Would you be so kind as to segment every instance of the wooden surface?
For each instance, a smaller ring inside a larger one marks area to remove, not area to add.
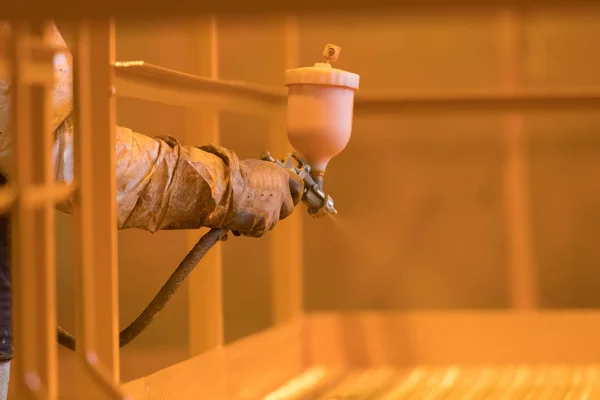
[[[600,312],[559,312],[432,312],[405,313],[361,313],[347,314],[325,313],[312,314],[299,321],[254,335],[123,385],[123,389],[137,400],[202,399],[219,398],[244,399],[404,399],[481,399],[486,392],[491,398],[572,399],[598,398],[596,392],[600,388],[589,386],[599,370],[600,352],[597,337],[600,327]]]
[[[177,364],[155,373],[122,385],[123,390],[137,400],[146,400],[225,399],[250,399],[259,398],[272,391],[284,382],[300,373],[303,368],[303,354],[301,344],[302,321],[295,321],[287,325],[270,329],[243,339],[223,348],[219,348]]]
[[[290,400],[360,399],[379,400],[397,400],[410,399],[447,400],[544,399],[548,400],[569,399],[596,399],[600,397],[600,386],[597,378],[600,372],[600,367],[594,365],[580,366],[558,365],[541,366],[514,365],[494,367],[487,366],[473,367],[450,366],[438,367],[423,367],[405,370],[398,370],[391,368],[381,368],[341,372],[324,368],[313,368],[300,375],[266,397],[265,400],[285,399]]]

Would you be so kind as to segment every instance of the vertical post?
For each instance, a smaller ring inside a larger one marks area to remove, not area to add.
[[[538,305],[537,281],[532,240],[529,190],[526,148],[526,131],[524,115],[518,112],[511,112],[505,119],[506,156],[505,173],[505,195],[506,217],[509,252],[509,290],[511,307],[518,309],[534,309]],[[503,82],[505,90],[517,90],[521,83],[520,68],[522,39],[521,28],[520,10],[512,7],[501,12],[501,44],[504,55]]]
[[[12,117],[13,129],[12,182],[18,193],[12,216],[12,252],[13,326],[15,357],[12,367],[11,383],[19,400],[34,399],[57,399],[57,369],[54,217],[53,201],[50,194],[53,177],[52,161],[51,102],[50,92],[53,81],[53,52],[50,47],[50,26],[47,20],[33,22],[13,21],[11,50],[13,111]],[[36,185],[46,192],[43,204],[39,207],[27,201],[26,193]]]
[[[119,341],[119,319],[118,250],[116,202],[116,101],[112,91],[114,84],[114,64],[116,55],[114,20],[100,20],[93,22],[90,38],[90,77],[92,81],[91,92],[91,124],[90,128],[92,149],[97,155],[97,160],[93,166],[93,196],[94,256],[97,269],[94,280],[97,290],[95,294],[95,304],[98,322],[104,327],[97,330],[98,334],[96,345],[100,362],[111,371],[113,383],[119,384],[120,378]]]
[[[269,260],[271,269],[272,285],[272,318],[274,325],[286,322],[301,315],[303,307],[302,268],[303,263],[302,244],[302,216],[299,209],[289,217],[279,223],[274,234],[270,236]],[[286,16],[282,25],[278,24],[276,29],[280,29],[283,38],[282,61],[282,67],[279,75],[274,77],[272,85],[282,85],[285,69],[298,67],[298,37],[297,22],[295,16]],[[269,135],[269,148],[274,157],[281,157],[292,149],[288,141],[286,131],[286,116],[285,109],[283,109],[272,117]]]
[[[118,298],[116,244],[116,195],[115,104],[111,97],[113,77],[112,63],[114,55],[114,27],[111,20],[83,20],[78,22],[76,33],[76,45],[74,61],[75,132],[74,139],[74,177],[79,189],[74,204],[77,245],[75,280],[76,290],[76,323],[78,366],[78,398],[95,399],[122,398],[117,388],[119,368],[118,337]]]
[[[189,278],[189,346],[190,356],[195,356],[223,345],[222,269],[222,246],[218,242],[205,256],[200,262],[201,266],[195,269]],[[193,20],[190,29],[190,47],[188,53],[191,57],[190,61],[195,74],[213,79],[218,79],[218,29],[216,16],[209,16]],[[186,141],[191,144],[219,143],[219,114],[217,110],[189,110],[187,124]],[[191,248],[205,231],[192,231],[186,233],[188,247]]]

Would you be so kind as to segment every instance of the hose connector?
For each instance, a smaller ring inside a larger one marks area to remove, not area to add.
[[[275,159],[268,151],[261,156],[261,160],[275,163],[295,174],[304,180],[304,192],[302,198],[302,202],[307,206],[309,214],[314,218],[318,219],[330,214],[337,215],[337,211],[334,206],[334,201],[328,194],[324,193],[320,184],[316,182],[311,175],[311,166],[306,163],[298,154],[294,152],[288,153],[284,159],[280,161]]]

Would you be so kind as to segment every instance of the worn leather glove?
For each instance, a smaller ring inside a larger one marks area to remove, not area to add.
[[[245,160],[240,162],[240,174],[242,178],[240,184],[233,187],[233,218],[227,226],[235,236],[242,235],[254,237],[260,237],[275,226],[279,220],[284,219],[293,213],[294,208],[301,200],[304,188],[303,180],[298,176],[277,165],[270,162],[258,160]]]

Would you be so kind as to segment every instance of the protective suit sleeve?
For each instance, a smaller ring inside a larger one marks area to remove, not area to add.
[[[222,227],[227,225],[234,215],[233,204],[234,186],[244,186],[240,174],[240,163],[235,153],[219,146],[210,144],[200,147],[182,146],[175,138],[168,136],[152,138],[123,127],[116,127],[116,159],[117,213],[119,229],[136,228],[152,232],[164,229],[194,229],[202,227]],[[71,182],[73,178],[73,120],[69,117],[57,128],[54,150],[54,162],[57,181]],[[70,213],[72,209],[72,200],[56,206],[61,210]]]

